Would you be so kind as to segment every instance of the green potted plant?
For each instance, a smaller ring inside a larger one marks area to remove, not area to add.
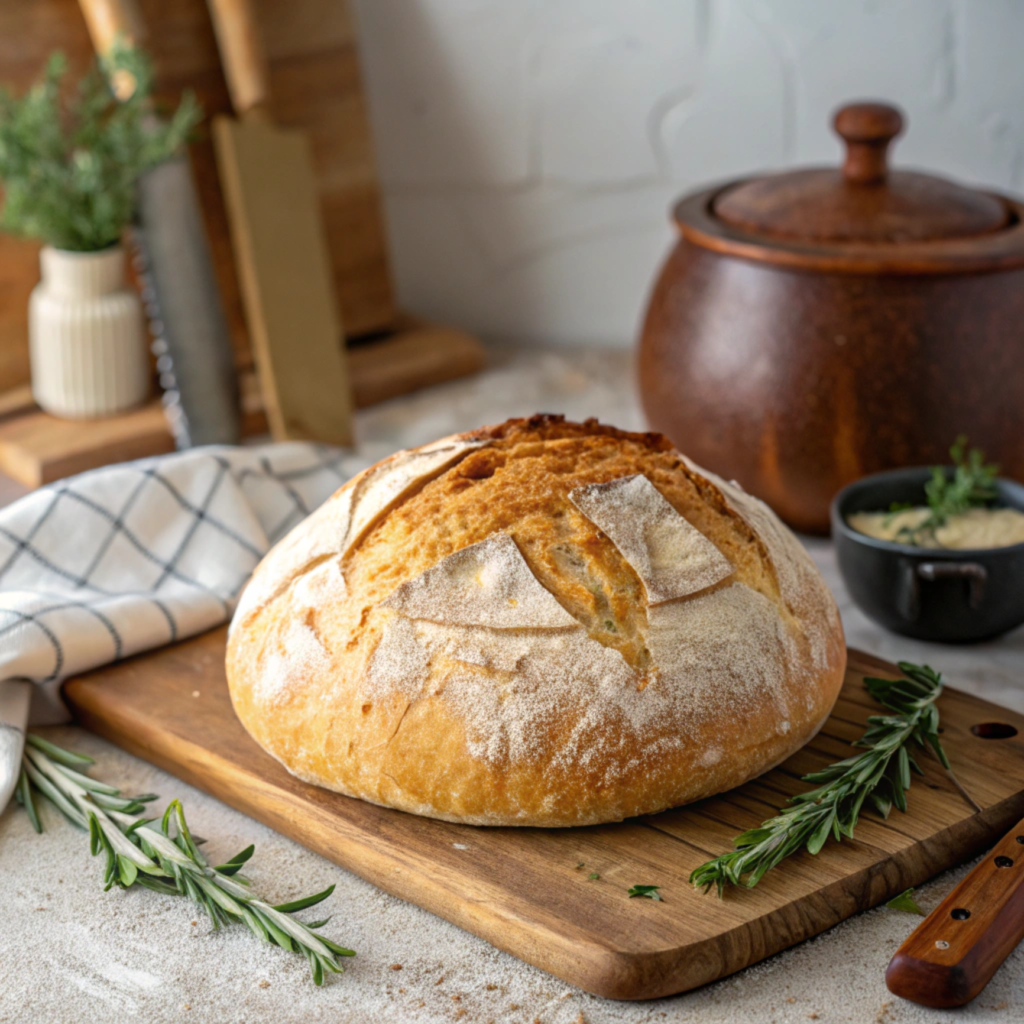
[[[96,65],[72,91],[62,88],[67,68],[62,54],[52,55],[42,79],[20,98],[0,88],[0,174],[4,195],[0,229],[42,241],[41,280],[30,297],[29,326],[33,394],[41,407],[56,415],[73,418],[109,415],[145,401],[151,388],[141,301],[126,285],[123,237],[136,212],[136,181],[150,169],[173,155],[184,143],[202,114],[194,99],[186,95],[170,120],[158,121],[151,111],[151,64],[139,50],[119,44],[102,70]],[[117,84],[117,97],[107,81]]]

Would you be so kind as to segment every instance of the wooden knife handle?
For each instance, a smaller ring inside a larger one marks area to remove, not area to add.
[[[269,99],[269,76],[267,62],[258,34],[258,28],[251,0],[207,0],[233,105],[239,115],[265,114]]]
[[[1020,822],[909,936],[892,959],[885,975],[890,992],[917,1003],[937,1009],[964,1005],[979,994],[1008,955],[1024,939],[1024,821]]]

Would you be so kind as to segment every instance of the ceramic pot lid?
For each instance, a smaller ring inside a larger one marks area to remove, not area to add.
[[[886,161],[889,144],[903,130],[904,120],[898,108],[880,103],[854,103],[841,108],[834,117],[834,128],[847,146],[843,168],[810,168],[744,181],[723,190],[714,200],[713,215],[727,224],[756,235],[815,243],[893,244],[954,239],[997,232],[1012,220],[1007,206],[996,197],[955,184],[947,179],[922,173],[890,170]]]

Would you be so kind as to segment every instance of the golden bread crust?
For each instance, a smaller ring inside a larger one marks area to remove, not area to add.
[[[248,586],[233,620],[226,660],[235,711],[256,741],[300,778],[343,793],[419,814],[474,824],[550,826],[585,825],[652,813],[732,788],[784,759],[817,732],[837,697],[845,666],[845,646],[835,602],[801,546],[762,503],[686,462],[664,437],[538,415],[461,435],[386,460],[350,481],[265,558]]]

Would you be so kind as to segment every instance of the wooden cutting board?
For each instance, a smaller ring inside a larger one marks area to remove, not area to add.
[[[845,686],[832,716],[817,738],[777,769],[733,792],[681,809],[613,825],[562,830],[478,828],[424,819],[353,800],[297,781],[251,741],[233,714],[223,670],[224,629],[69,681],[64,692],[80,723],[396,895],[412,901],[572,984],[606,997],[639,1000],[685,991],[751,965],[968,858],[995,840],[1024,815],[1024,736],[984,739],[971,728],[993,722],[1024,733],[1024,717],[952,690],[940,698],[944,742],[959,778],[985,811],[975,814],[928,757],[925,780],[914,778],[907,815],[894,811],[888,822],[866,812],[853,841],[829,845],[816,857],[800,853],[767,876],[756,889],[730,892],[724,900],[692,890],[686,876],[700,863],[730,847],[732,837],[772,814],[788,796],[807,787],[798,777],[851,754],[850,742],[862,735],[867,716],[878,711],[861,684],[863,674],[895,673],[892,666],[852,650]],[[664,902],[628,898],[625,891],[634,884],[660,884]]]

